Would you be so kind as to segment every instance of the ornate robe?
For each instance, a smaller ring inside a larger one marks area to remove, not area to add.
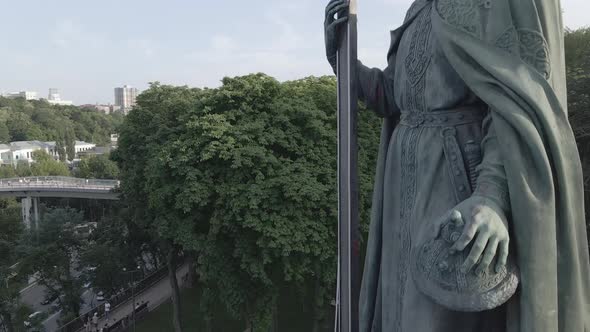
[[[361,292],[360,311],[361,331],[590,331],[590,273],[583,207],[583,186],[580,162],[572,131],[567,119],[561,18],[559,0],[417,0],[408,13],[405,23],[392,33],[392,43],[388,56],[389,67],[384,70],[368,69],[359,63],[360,98],[384,118],[374,195],[372,217]],[[496,200],[510,213],[511,255],[515,255],[521,272],[521,283],[518,293],[505,305],[495,310],[475,314],[452,312],[433,303],[416,290],[409,274],[408,266],[415,238],[428,227],[429,222],[471,194],[480,194]],[[447,132],[453,133],[447,145]]]

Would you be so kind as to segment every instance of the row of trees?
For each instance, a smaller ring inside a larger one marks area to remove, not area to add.
[[[77,139],[95,143],[99,145],[105,145],[110,143],[110,134],[116,133],[119,125],[123,122],[124,116],[118,113],[108,115],[94,111],[72,106],[65,106],[51,105],[45,101],[25,100],[21,98],[11,99],[0,97],[0,143],[5,143],[13,141],[39,140],[46,141],[56,141],[65,150]]]
[[[97,250],[104,248],[93,244],[99,239],[88,240],[75,233],[74,226],[101,218],[100,207],[106,225],[114,225],[116,218],[104,215],[105,206],[90,206],[83,201],[51,199],[46,200],[50,205],[63,206],[72,203],[84,209],[84,213],[70,208],[48,208],[43,204],[41,210],[43,217],[38,231],[30,233],[23,230],[19,203],[15,199],[0,200],[0,288],[0,325],[11,331],[19,331],[31,310],[20,302],[19,291],[33,274],[45,288],[47,297],[57,297],[62,313],[62,320],[67,321],[80,313],[82,286],[86,280],[92,280],[105,290],[125,286],[120,279],[117,283],[107,283],[100,276],[110,272],[107,268],[91,273],[83,273],[83,267],[96,264]],[[34,163],[20,162],[14,167],[0,167],[0,178],[35,176],[73,176],[87,178],[116,179],[118,175],[117,165],[106,155],[92,156],[82,159],[77,168],[70,170],[64,162],[75,158],[74,140],[83,140],[103,144],[110,144],[110,134],[116,132],[123,119],[122,115],[107,115],[71,106],[53,106],[44,101],[27,101],[21,98],[9,99],[0,97],[0,143],[25,140],[55,141],[60,159],[55,160],[43,150],[33,151]],[[110,257],[118,258],[122,256],[120,252]],[[105,234],[99,226],[99,234]],[[117,250],[117,246],[110,249]]]
[[[18,315],[22,312],[19,300],[19,288],[20,283],[19,276],[15,274],[14,265],[19,260],[19,254],[17,250],[18,245],[23,233],[23,227],[20,212],[20,207],[15,200],[0,200],[0,281],[0,318],[4,325],[9,328],[13,326],[14,321],[20,319],[21,323],[24,319],[24,314]]]
[[[119,174],[117,164],[111,160],[109,154],[88,156],[82,159],[76,168],[70,170],[66,164],[53,158],[43,150],[38,150],[33,152],[33,163],[24,162],[20,162],[14,167],[0,167],[0,178],[24,177],[31,176],[72,176],[82,178],[107,179],[117,179]]]
[[[50,299],[55,299],[56,310],[61,310],[60,321],[62,325],[81,315],[82,297],[85,282],[90,282],[95,292],[102,291],[108,296],[130,286],[129,277],[123,270],[133,270],[139,265],[144,273],[156,270],[164,259],[156,246],[150,244],[151,238],[142,230],[127,221],[126,210],[116,203],[108,203],[108,211],[100,219],[97,228],[93,229],[88,222],[92,220],[90,210],[105,207],[85,207],[85,211],[68,207],[57,207],[52,204],[65,205],[50,200],[43,203],[40,208],[41,219],[38,230],[28,231],[23,229],[20,213],[20,205],[13,199],[0,200],[0,281],[0,319],[2,326],[10,332],[22,331],[24,319],[33,311],[21,302],[19,292],[26,284],[29,277],[34,276],[38,284],[45,288],[44,297]],[[73,202],[76,206],[80,202]],[[88,235],[90,229],[94,230]]]

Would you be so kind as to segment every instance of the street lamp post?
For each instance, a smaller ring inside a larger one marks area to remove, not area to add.
[[[129,273],[131,276],[131,282],[132,302],[132,317],[133,331],[135,332],[136,330],[136,324],[135,319],[136,321],[135,313],[136,309],[135,304],[134,281],[134,273],[137,272],[141,272],[141,271],[139,266],[137,266],[135,270],[133,270],[127,271],[126,268],[122,268],[124,273]]]

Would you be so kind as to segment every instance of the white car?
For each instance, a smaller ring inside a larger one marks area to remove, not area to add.
[[[43,314],[43,311],[35,311],[35,312],[31,314],[28,316],[28,320],[24,322],[25,327],[30,327],[31,325],[31,321],[33,321],[38,317]]]
[[[104,293],[103,291],[99,291],[97,294],[97,298],[96,296],[97,301],[103,301],[105,300]]]

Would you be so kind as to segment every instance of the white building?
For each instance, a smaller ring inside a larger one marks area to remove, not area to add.
[[[0,144],[0,153],[1,163],[4,165],[11,165],[15,166],[20,162],[26,162],[30,163],[33,162],[33,152],[39,150],[43,150],[55,159],[60,158],[57,150],[55,141],[44,142],[40,141],[19,141],[17,142],[11,142],[9,145],[5,144]],[[79,153],[93,149],[96,145],[92,143],[88,143],[83,141],[75,141],[75,147],[76,159],[78,154]]]
[[[38,100],[38,97],[37,92],[29,91],[22,91],[18,92],[8,93],[4,94],[4,97],[9,98],[23,98],[26,100]]]
[[[110,114],[111,112],[111,105],[94,105],[94,108],[98,111],[106,114]]]
[[[126,114],[135,106],[136,102],[136,98],[138,93],[137,89],[127,85],[122,86],[124,87],[118,87],[114,89],[115,95],[115,106],[119,106],[124,114]]]
[[[110,114],[112,105],[91,104],[90,104],[87,104],[83,105],[79,105],[80,108],[91,110],[107,114]]]
[[[73,105],[73,102],[71,101],[66,100],[62,100],[58,89],[52,88],[51,89],[50,87],[47,101],[51,104],[54,105]]]
[[[33,152],[37,150],[42,150],[46,151],[49,155],[54,155],[54,147],[51,146],[50,142],[32,141],[18,141],[16,142],[12,142],[8,145],[3,145],[0,149],[1,154],[2,164],[10,164],[14,166],[20,162],[33,162]]]
[[[9,161],[11,157],[11,146],[6,144],[0,144],[0,159],[2,164],[11,164]]]
[[[76,155],[80,152],[88,151],[96,147],[96,144],[84,142],[85,141],[75,141],[75,151]]]

